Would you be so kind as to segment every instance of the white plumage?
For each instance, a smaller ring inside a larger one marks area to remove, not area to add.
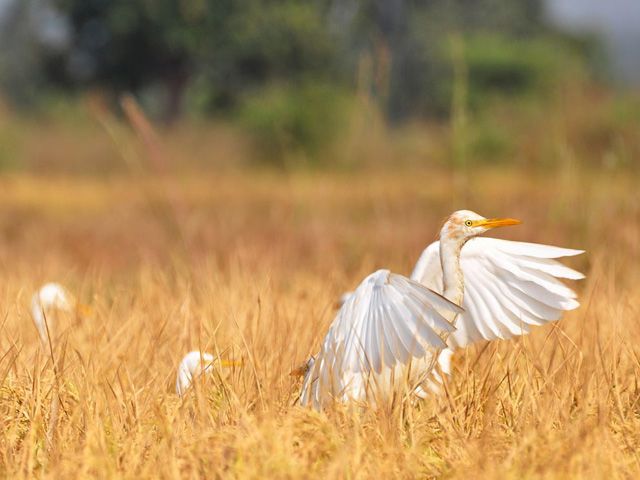
[[[48,340],[47,327],[52,339],[57,326],[56,311],[72,312],[76,303],[74,298],[68,291],[68,290],[58,283],[51,282],[43,285],[37,292],[33,294],[31,301],[31,314],[43,345],[48,345]]]
[[[468,241],[461,250],[460,265],[464,278],[464,298],[462,304],[465,311],[455,320],[456,331],[448,337],[447,344],[451,351],[481,340],[505,339],[528,333],[531,327],[559,319],[564,311],[575,309],[579,306],[575,292],[563,284],[559,279],[583,279],[584,275],[558,262],[557,258],[579,255],[584,251],[530,243],[480,237]],[[424,250],[410,277],[439,293],[444,291],[442,270],[440,258],[440,241],[435,241]],[[449,359],[441,361],[443,371],[450,370],[450,353]]]
[[[191,351],[184,356],[178,367],[176,382],[176,393],[182,397],[191,386],[192,382],[201,375],[206,375],[212,372],[216,362],[221,367],[242,366],[242,360],[230,360],[218,359],[211,354],[205,352],[195,351]]]
[[[214,356],[205,352],[195,351],[191,351],[184,356],[178,367],[176,383],[176,392],[179,396],[183,396],[190,387],[194,379],[201,375],[209,372],[212,368],[214,360]]]
[[[381,270],[367,277],[354,292],[344,294],[341,299],[342,305],[323,342],[320,353],[307,363],[300,402],[320,409],[330,401],[367,400],[374,402],[381,397],[386,397],[401,383],[422,398],[428,390],[437,391],[443,379],[434,368],[436,357],[442,373],[450,375],[452,351],[480,340],[504,339],[528,333],[531,327],[559,319],[563,312],[579,307],[575,293],[558,279],[584,279],[582,274],[561,264],[556,258],[578,255],[583,251],[530,243],[476,237],[492,228],[520,224],[516,219],[488,219],[468,210],[462,210],[453,213],[441,228],[439,240],[426,247],[415,267],[410,279]]]
[[[433,364],[437,350],[445,347],[446,336],[454,327],[437,311],[461,312],[460,308],[416,282],[385,270],[380,270],[367,277],[346,301],[338,313],[325,338],[319,354],[310,362],[305,378],[300,400],[302,405],[310,404],[319,409],[331,400],[372,400],[390,393],[396,387],[407,383],[412,386],[422,380],[421,376],[431,368],[407,370],[413,362],[422,361],[427,364]]]

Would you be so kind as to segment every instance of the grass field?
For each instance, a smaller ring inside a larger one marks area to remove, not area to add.
[[[624,478],[640,476],[640,179],[636,174],[590,172],[570,164],[546,173],[524,168],[469,168],[464,176],[444,170],[420,170],[282,174],[235,171],[170,177],[115,175],[101,181],[92,176],[8,174],[0,178],[0,476],[8,478],[221,478]],[[422,249],[434,239],[443,217],[463,206],[488,216],[514,216],[525,224],[498,233],[501,237],[587,249],[587,254],[570,260],[570,265],[586,273],[587,279],[574,285],[583,305],[556,325],[540,328],[526,338],[474,347],[455,356],[455,371],[445,394],[399,412],[331,410],[322,415],[294,405],[300,385],[288,372],[315,350],[333,317],[335,299],[377,267],[408,274]],[[41,347],[27,307],[33,290],[47,280],[61,281],[93,309],[87,318],[59,318],[62,332],[53,355]],[[244,365],[202,381],[182,402],[174,393],[175,369],[185,352],[199,348],[244,361]],[[61,402],[55,427],[51,432],[50,405],[57,394]]]
[[[326,152],[325,169],[278,171],[260,165],[254,146],[232,126],[188,122],[157,134],[134,104],[126,105],[128,124],[94,100],[43,118],[22,118],[0,109],[0,361],[0,476],[8,478],[426,478],[637,478],[640,474],[640,183],[637,96],[623,97],[590,88],[568,88],[548,103],[498,104],[485,116],[460,124],[415,125],[392,133],[371,110],[358,111],[340,143]],[[458,354],[446,393],[405,409],[356,412],[338,407],[322,414],[295,406],[300,384],[289,372],[316,351],[335,313],[336,298],[378,267],[408,275],[423,248],[434,240],[445,216],[463,207],[484,215],[522,218],[522,226],[495,232],[500,237],[586,249],[587,253],[568,261],[588,278],[573,285],[583,305],[558,322],[517,340],[476,346]],[[29,313],[30,296],[44,281],[63,282],[90,311],[87,315],[61,315],[54,349],[43,348]],[[184,353],[197,348],[243,364],[199,381],[182,401],[174,393],[176,368]]]

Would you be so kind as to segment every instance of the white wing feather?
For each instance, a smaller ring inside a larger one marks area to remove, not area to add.
[[[575,293],[558,279],[582,280],[584,275],[558,262],[556,258],[579,255],[584,251],[537,244],[482,237],[478,237],[467,241],[461,252],[460,263],[465,282],[463,307],[465,311],[456,320],[456,331],[448,337],[447,344],[450,348],[459,348],[480,340],[504,339],[527,333],[532,325],[540,325],[560,319],[563,311],[575,309],[579,306]],[[439,242],[434,242],[424,250],[410,278],[437,292],[443,292],[442,271],[439,254]]]
[[[369,382],[388,387],[402,372],[401,368],[410,365],[412,361],[434,361],[436,353],[446,346],[446,336],[455,329],[438,311],[450,311],[461,313],[462,309],[419,283],[385,270],[380,270],[367,277],[345,301],[332,324],[323,342],[320,353],[315,357],[306,374],[300,399],[302,405],[312,404],[318,409],[331,399],[350,400],[362,400],[369,397]]]

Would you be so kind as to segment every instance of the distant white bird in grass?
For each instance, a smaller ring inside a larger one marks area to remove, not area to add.
[[[202,375],[205,375],[212,372],[216,357],[209,353],[197,351],[192,351],[184,356],[178,368],[176,383],[176,393],[182,397],[190,387],[193,381]],[[238,361],[220,360],[220,367],[241,366],[242,362]]]
[[[423,397],[434,385],[431,375],[437,358],[444,373],[450,373],[450,360],[453,350],[476,341],[511,337],[529,332],[530,327],[559,319],[563,311],[578,308],[577,295],[557,278],[580,279],[583,275],[557,262],[557,258],[576,255],[583,251],[530,243],[475,237],[493,228],[519,224],[518,219],[488,219],[468,210],[453,212],[440,230],[440,239],[426,248],[419,260],[410,279],[381,270],[367,277],[342,305],[323,342],[320,352],[298,371],[305,374],[300,400],[301,404],[320,409],[330,401],[373,400],[391,394],[398,384],[404,383],[405,389]]]
[[[48,332],[52,339],[55,337],[55,331],[59,328],[58,321],[58,312],[65,312],[70,313],[76,310],[82,315],[88,314],[88,307],[81,304],[77,303],[75,297],[64,287],[58,283],[51,282],[43,285],[38,291],[33,294],[31,301],[31,314],[43,345],[48,346]]]

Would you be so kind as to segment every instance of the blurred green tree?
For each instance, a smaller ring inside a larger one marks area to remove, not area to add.
[[[80,86],[96,84],[118,91],[129,90],[136,92],[150,85],[162,84],[166,97],[166,117],[173,118],[179,113],[186,87],[197,89],[198,107],[208,110],[228,110],[237,105],[242,94],[277,80],[295,82],[304,77],[325,78],[333,72],[337,49],[326,28],[320,2],[283,1],[263,2],[256,0],[160,0],[132,2],[128,0],[61,0],[56,4],[68,16],[72,30],[72,41],[64,62],[55,57],[50,63],[49,74],[58,84]]]
[[[562,70],[556,56],[558,49],[538,40],[549,36],[539,0],[88,0],[6,0],[15,6],[11,21],[0,32],[0,39],[8,40],[0,48],[0,82],[10,86],[11,96],[28,98],[52,85],[68,92],[97,86],[118,96],[123,90],[137,94],[151,111],[171,122],[186,108],[207,114],[233,116],[276,152],[288,145],[311,152],[330,140],[338,128],[328,128],[327,124],[340,125],[340,112],[346,112],[345,92],[358,93],[374,101],[391,122],[399,122],[411,117],[444,116],[451,112],[454,78],[452,39],[462,39],[457,62],[464,62],[470,108],[477,108],[486,94],[519,94],[539,89]],[[25,29],[33,22],[23,20],[44,9],[56,12],[61,36],[56,49],[30,42]]]
[[[342,85],[352,85],[363,54],[372,57],[375,74],[368,78],[366,87],[378,100],[391,119],[402,119],[412,115],[437,114],[447,110],[451,69],[448,48],[451,34],[493,32],[509,38],[525,38],[538,35],[543,29],[541,1],[533,0],[315,0],[140,0],[57,0],[54,5],[69,18],[71,37],[69,48],[61,54],[52,56],[47,63],[48,76],[61,85],[84,86],[96,83],[117,91],[125,89],[135,91],[159,83],[165,91],[168,117],[178,115],[186,89],[190,89],[196,106],[207,111],[227,111],[239,105],[244,95],[274,83],[286,83],[293,87],[310,79]]]

